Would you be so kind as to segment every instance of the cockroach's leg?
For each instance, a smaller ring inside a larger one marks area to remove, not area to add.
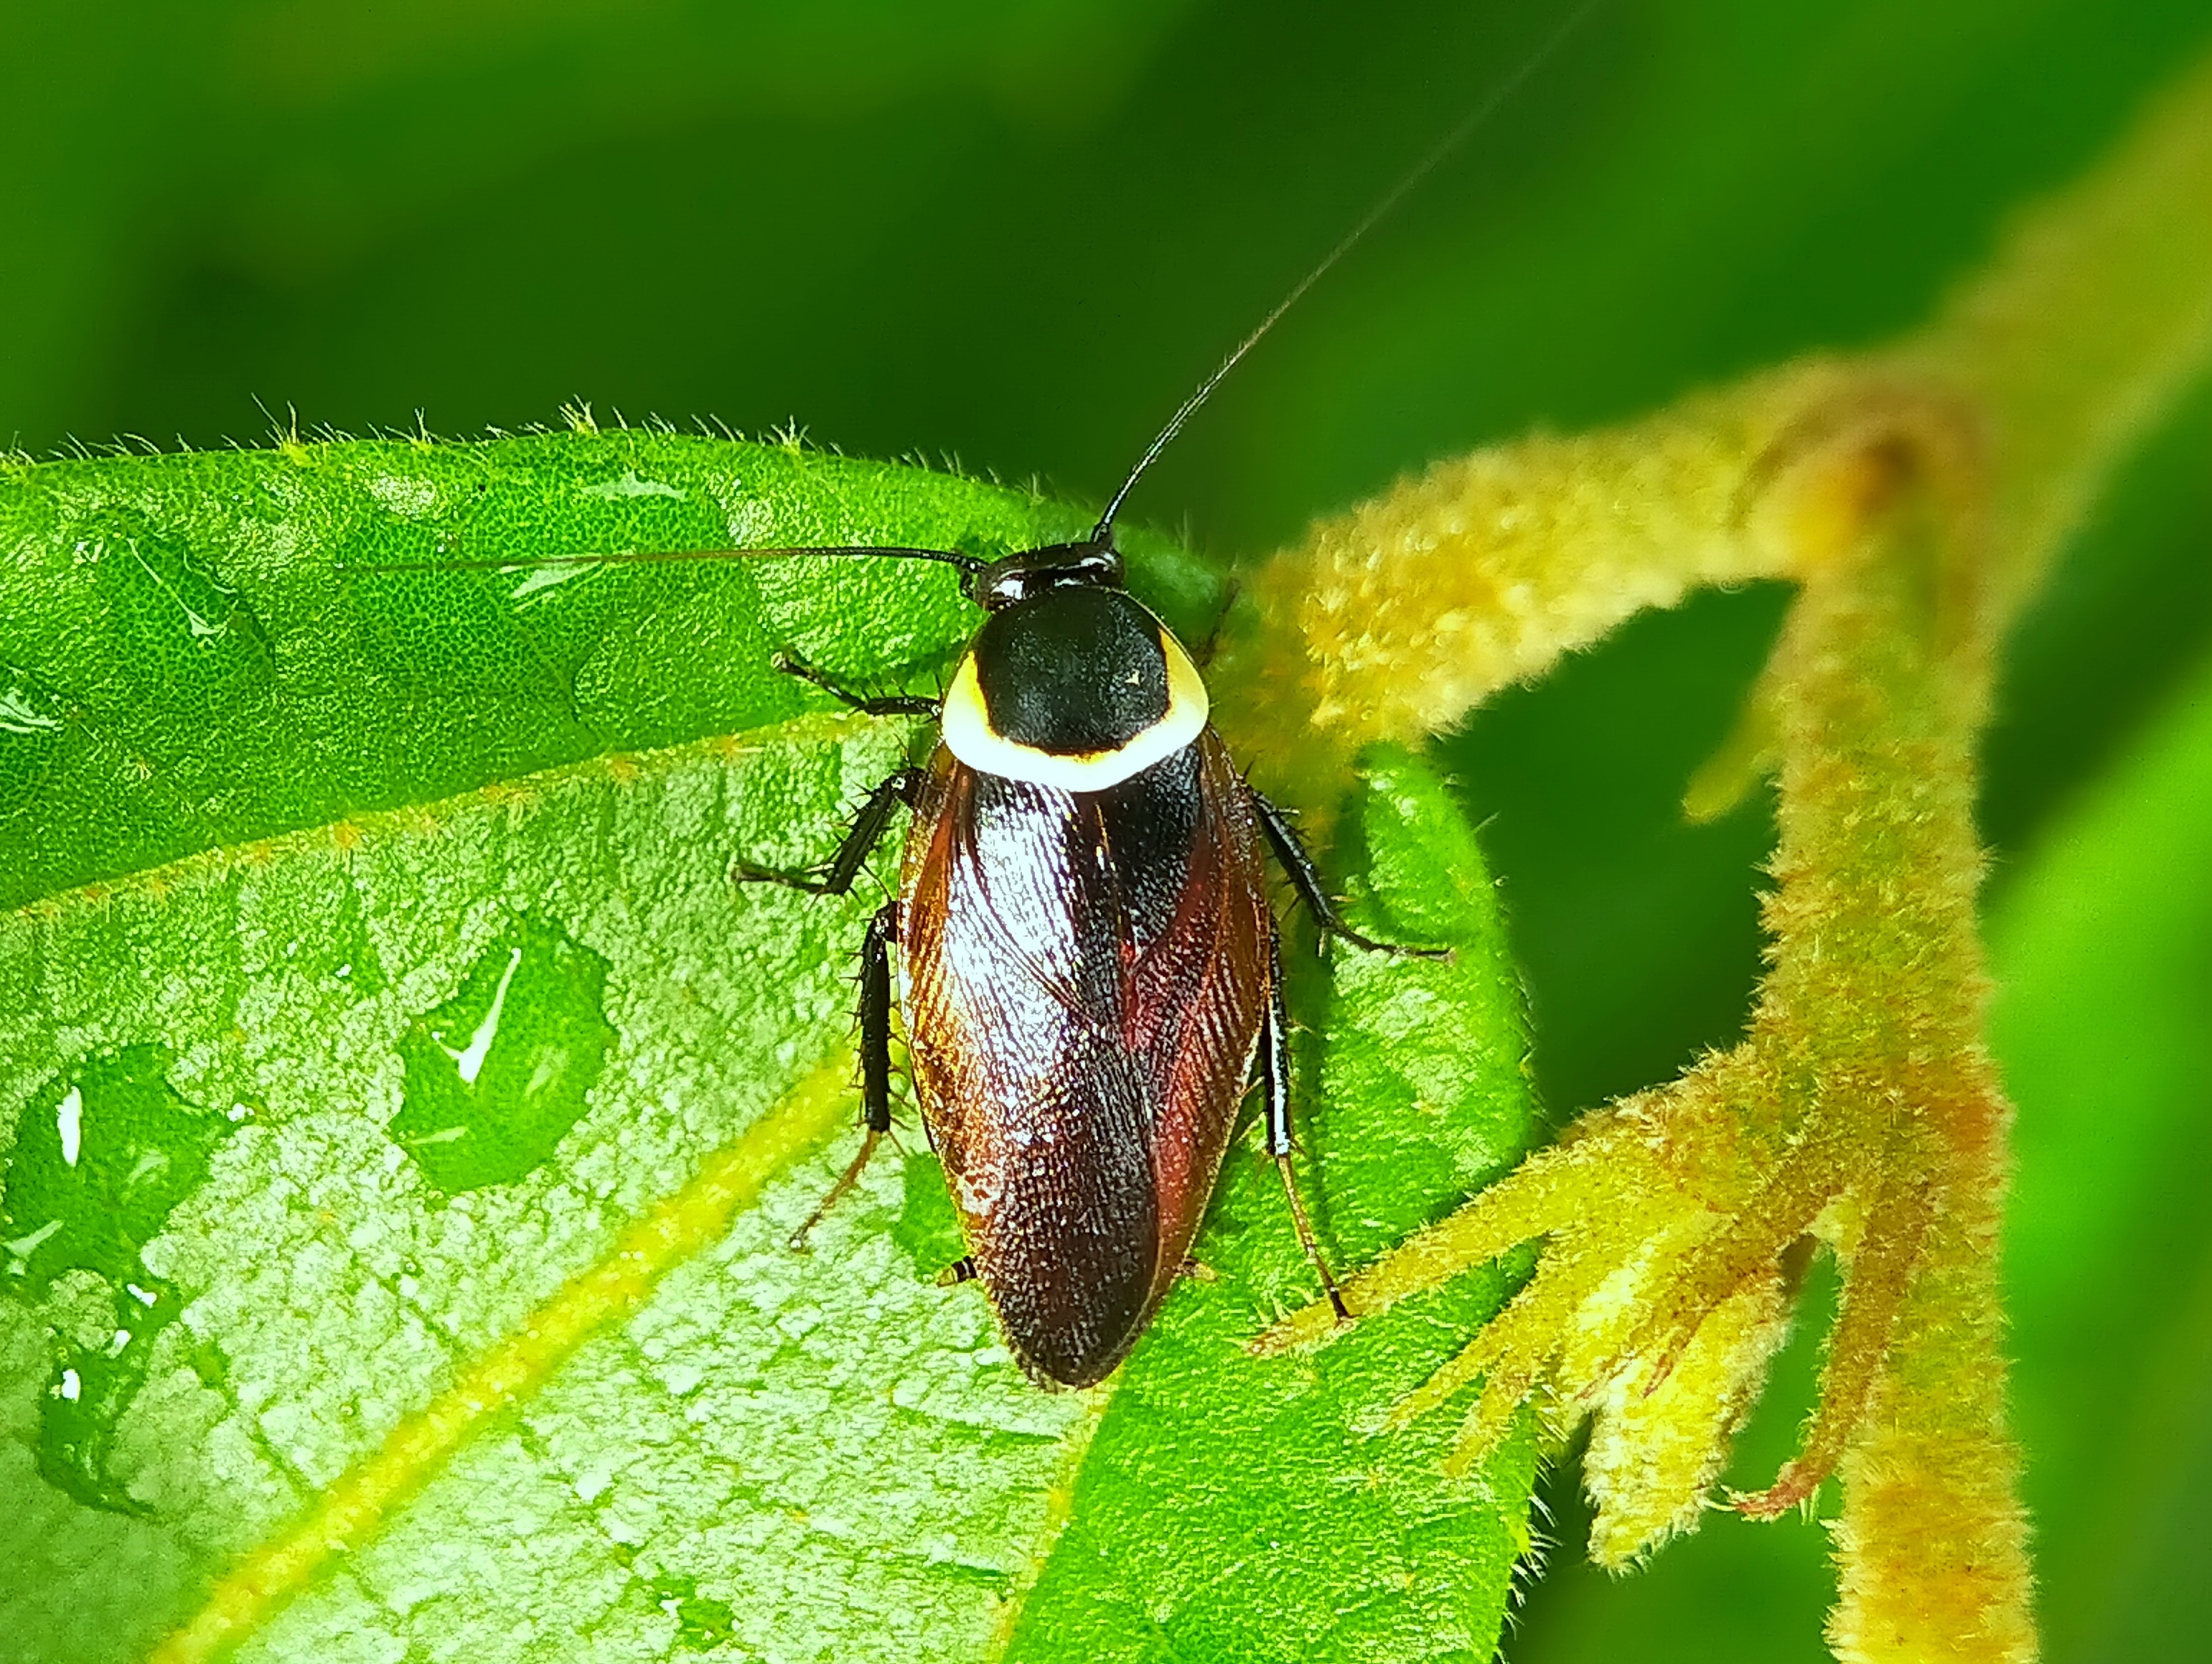
[[[1209,667],[1220,643],[1222,634],[1241,592],[1241,580],[1232,575],[1226,582],[1219,608],[1204,639],[1192,655],[1194,662],[1202,670]]]
[[[1283,811],[1258,791],[1247,788],[1268,844],[1323,933],[1342,939],[1364,949],[1405,956],[1443,960],[1451,958],[1451,950],[1412,947],[1373,940],[1344,923],[1326,888],[1319,869]]]
[[[1290,1114],[1290,1076],[1289,1028],[1283,984],[1279,930],[1269,922],[1270,984],[1261,1043],[1261,1076],[1266,1109],[1267,1147],[1281,1176],[1297,1238],[1340,1322],[1350,1321],[1350,1314],[1316,1241],[1297,1184],[1291,1161],[1292,1140]]]
[[[943,701],[922,696],[897,695],[872,698],[856,694],[836,683],[825,674],[806,664],[787,652],[779,652],[773,660],[775,668],[803,680],[855,710],[872,716],[938,716]]]
[[[872,917],[864,937],[860,956],[860,1039],[865,1123],[871,1142],[889,1132],[891,1125],[890,1099],[890,1021],[892,1002],[888,947],[897,939],[900,923],[898,902],[886,902]]]
[[[890,1129],[889,1042],[891,997],[888,949],[898,931],[898,903],[890,902],[872,917],[861,948],[859,1017],[865,1134],[861,1145],[847,1168],[787,1241],[793,1251],[805,1251],[809,1233],[856,1184],[881,1141]]]
[[[947,1265],[938,1276],[935,1282],[939,1287],[950,1287],[975,1280],[979,1275],[975,1261],[971,1256],[963,1256]]]
[[[842,895],[848,892],[872,850],[884,837],[896,806],[914,804],[923,777],[922,770],[908,766],[897,771],[872,789],[829,863],[815,873],[786,874],[736,861],[730,869],[732,880],[743,882],[770,882],[816,893]]]

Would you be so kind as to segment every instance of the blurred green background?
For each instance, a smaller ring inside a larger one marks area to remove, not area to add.
[[[263,442],[275,423],[467,436],[556,420],[560,405],[757,431],[788,423],[849,452],[939,460],[1100,497],[1176,401],[1406,164],[1557,25],[1553,1],[1357,7],[1252,0],[848,0],[790,7],[658,0],[415,0],[33,7],[0,11],[0,146],[9,161],[0,293],[0,441],[38,455],[137,435],[160,447]],[[1609,420],[1799,350],[1873,343],[1915,322],[1987,252],[2010,210],[2094,158],[2160,80],[2212,42],[2212,0],[1610,0],[1525,89],[1284,324],[1146,484],[1131,509],[1227,559],[1256,555],[1425,460],[1528,429]],[[2021,1107],[2021,1180],[2009,1259],[2051,1658],[2198,1659],[2212,1627],[2212,1546],[2193,1516],[2212,1479],[2212,1277],[2203,1181],[2212,1146],[2212,388],[2204,388],[2138,458],[2012,643],[1984,795],[1999,971],[2012,974],[1997,1034]],[[1754,588],[1642,620],[1536,688],[1509,694],[1444,748],[1503,877],[1537,1019],[1540,1082],[1555,1114],[1656,1081],[1736,1032],[1758,966],[1753,896],[1771,828],[1765,803],[1694,831],[1675,812],[1683,781],[1725,731],[1785,599]],[[1522,1664],[1614,1660],[1815,1661],[1828,1581],[1817,1523],[1752,1527],[1727,1516],[1620,1583],[1577,1563],[1583,1516],[1571,1467],[1551,1479],[1554,1575],[1532,1587],[1507,1655]],[[1785,1455],[1817,1359],[1802,1337],[1744,1448],[1738,1479],[1756,1484]]]

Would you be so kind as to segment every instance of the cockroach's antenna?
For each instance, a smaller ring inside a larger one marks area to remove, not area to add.
[[[1492,116],[1553,57],[1602,0],[1583,0],[1533,53],[1430,149],[1282,298],[1172,414],[1113,495],[1091,536],[1093,543],[1109,542],[1118,512],[1138,482],[1245,356],[1340,261],[1439,164]]]
[[[909,558],[949,564],[971,577],[989,564],[979,558],[957,552],[889,546],[809,546],[741,549],[623,551],[541,557],[519,557],[365,563],[336,562],[337,570],[397,572],[471,570],[532,570],[546,567],[807,558]]]

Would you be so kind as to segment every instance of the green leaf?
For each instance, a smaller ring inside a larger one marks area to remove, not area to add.
[[[1367,1325],[1316,1359],[1255,1361],[1241,1343],[1314,1289],[1271,1165],[1241,1133],[1187,1279],[1127,1366],[1097,1392],[1048,1395],[1021,1378],[977,1289],[937,1285],[958,1239],[934,1162],[911,1133],[795,1255],[784,1242],[854,1148],[849,963],[873,894],[835,900],[728,881],[732,858],[790,867],[823,857],[862,791],[927,741],[921,724],[857,717],[770,667],[778,648],[878,687],[933,688],[975,621],[944,569],[869,560],[531,565],[565,552],[852,540],[1004,551],[1069,534],[1084,515],[973,481],[769,447],[623,431],[447,447],[392,442],[47,465],[0,474],[0,1656],[104,1660],[235,1644],[241,1658],[1133,1658],[1488,1659],[1527,1527],[1530,1438],[1462,1483],[1437,1466],[1451,1419],[1385,1441],[1362,1429],[1458,1345],[1506,1289],[1503,1272]],[[1349,1265],[1433,1217],[1514,1161],[1531,1128],[1517,987],[1473,836],[1425,761],[1371,758],[1331,864],[1367,929],[1456,949],[1452,963],[1294,954],[1305,1180],[1328,1253]],[[1140,537],[1133,586],[1193,640],[1221,605],[1216,576]],[[433,559],[514,559],[515,570],[379,570]]]
[[[2212,1243],[2204,1232],[2204,1181],[2212,1151],[2206,1082],[2212,1078],[2212,673],[2206,661],[2106,778],[2071,808],[2008,883],[1991,922],[1993,958],[2001,984],[1991,1035],[2020,1110],[2015,1135],[2019,1174],[2007,1231],[2007,1267],[2020,1367],[2016,1414],[2032,1461],[2026,1480],[2042,1547],[2041,1596],[2052,1657],[2185,1658],[2212,1622],[2197,1519],[2212,1470],[2207,1381],[2212,1380]]]

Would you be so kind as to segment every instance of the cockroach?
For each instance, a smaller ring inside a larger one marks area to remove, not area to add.
[[[911,809],[897,895],[873,916],[861,943],[859,1022],[865,1131],[860,1151],[795,1241],[854,1184],[890,1126],[890,1039],[893,948],[914,1090],[969,1248],[959,1270],[982,1283],[1015,1356],[1035,1379],[1075,1387],[1097,1383],[1130,1351],[1181,1269],[1206,1208],[1257,1059],[1269,1151],[1280,1172],[1301,1245],[1340,1314],[1346,1308],[1312,1235],[1291,1167],[1289,1050],[1279,936],[1262,849],[1271,850],[1324,932],[1370,951],[1433,954],[1373,941],[1345,923],[1288,819],[1239,773],[1209,719],[1208,693],[1194,661],[1160,620],[1126,591],[1110,508],[1086,538],[988,561],[949,552],[898,551],[959,567],[966,594],[986,613],[941,698],[863,697],[787,657],[781,667],[868,715],[935,716],[940,737],[926,765],[900,768],[872,790],[827,867],[809,875],[738,868],[737,876],[839,895],[851,887],[902,804]]]
[[[1263,850],[1273,854],[1323,934],[1368,951],[1440,958],[1443,951],[1376,942],[1346,924],[1289,820],[1238,771],[1213,726],[1200,669],[1164,623],[1126,591],[1115,521],[1134,485],[1243,357],[1321,277],[1562,43],[1593,7],[1590,0],[1376,203],[1176,411],[1121,483],[1088,536],[991,560],[941,549],[819,549],[804,552],[921,559],[952,565],[984,617],[940,698],[865,696],[787,656],[780,666],[865,714],[934,717],[940,737],[925,765],[901,767],[872,790],[829,863],[810,875],[778,874],[741,864],[733,875],[838,895],[849,890],[902,805],[911,810],[896,896],[872,916],[860,947],[859,1025],[865,1131],[858,1154],[793,1239],[796,1244],[856,1180],[891,1125],[890,1036],[893,948],[915,1095],[946,1179],[969,1252],[955,1272],[981,1281],[1016,1359],[1041,1384],[1081,1387],[1099,1382],[1127,1356],[1186,1263],[1256,1064],[1267,1135],[1300,1244],[1340,1320],[1350,1315],[1313,1235],[1293,1171],[1289,1043],[1280,942]]]

